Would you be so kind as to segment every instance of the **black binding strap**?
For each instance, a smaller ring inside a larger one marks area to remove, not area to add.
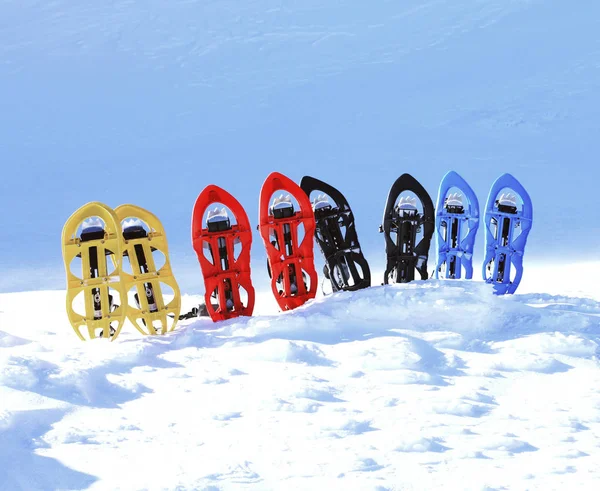
[[[205,304],[203,303],[198,305],[198,307],[194,307],[188,312],[179,316],[178,320],[184,320],[199,317],[209,317],[208,311]]]

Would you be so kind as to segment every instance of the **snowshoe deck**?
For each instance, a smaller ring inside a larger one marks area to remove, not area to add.
[[[122,227],[122,253],[131,267],[131,274],[122,271],[122,276],[127,292],[133,292],[134,303],[128,300],[127,317],[139,332],[145,335],[164,334],[174,329],[180,314],[181,302],[180,290],[171,269],[166,234],[160,221],[153,213],[134,205],[127,204],[116,207],[115,212]],[[172,290],[173,297],[169,302],[165,298],[163,284]],[[164,264],[157,268],[157,259],[161,260],[164,256]],[[125,270],[125,262],[121,269]]]
[[[485,281],[493,285],[496,294],[511,294],[515,292],[522,278],[523,270],[522,262],[528,235],[532,226],[533,210],[531,199],[524,187],[510,174],[504,174],[494,182],[489,193],[485,213],[486,236],[485,241],[485,255],[482,274]]]
[[[479,203],[473,190],[461,176],[454,171],[450,171],[444,177],[440,186],[436,209],[437,265],[435,273],[436,278],[458,279],[462,278],[462,270],[464,267],[465,279],[471,279],[473,274],[472,258],[475,240],[479,224]],[[453,194],[452,189],[456,190]]]
[[[303,304],[316,296],[317,280],[313,252],[313,236],[315,232],[315,219],[309,199],[299,186],[282,174],[275,172],[267,177],[260,192],[259,209],[259,230],[267,252],[267,260],[273,294],[282,310],[291,310]],[[295,197],[301,209],[295,211],[292,201],[283,195],[276,198],[272,207],[270,203],[271,198],[278,190]],[[303,226],[304,236],[300,238],[299,230]]]
[[[434,209],[432,199],[423,187],[415,178],[408,174],[403,174],[395,182],[390,189],[384,210],[383,221],[380,231],[384,233],[386,246],[387,263],[384,275],[384,283],[404,283],[414,280],[415,268],[419,273],[422,279],[428,279],[427,264],[430,244],[434,229]],[[421,202],[423,210],[421,213],[410,198],[402,198],[397,207],[396,202],[402,193],[407,191],[412,192]],[[417,234],[421,230],[422,237],[417,244]]]
[[[251,316],[254,308],[255,292],[251,281],[250,256],[252,233],[247,215],[241,204],[230,194],[218,186],[210,185],[204,189],[197,199],[193,209],[192,226],[192,243],[200,264],[205,284],[205,304],[208,314],[214,322],[241,316]],[[224,209],[210,210],[211,206],[218,203],[224,205],[233,213],[236,223],[232,224]],[[209,210],[208,222],[204,224],[204,214]],[[248,298],[243,299],[240,290],[244,290]]]
[[[306,176],[302,178],[300,186],[309,198],[312,192],[321,193],[313,204],[313,210],[316,222],[315,237],[326,262],[324,269],[325,276],[330,280],[333,291],[347,290],[352,291],[371,286],[371,277],[369,265],[361,250],[356,230],[354,215],[346,199],[342,193],[331,185],[310,176]],[[328,195],[334,202],[321,201],[322,195]]]
[[[122,259],[121,231],[118,218],[112,209],[99,202],[91,202],[81,207],[66,221],[62,233],[62,251],[67,279],[66,309],[69,320],[80,340],[93,339],[99,337],[116,339],[121,330],[126,317],[126,287],[120,276]],[[75,271],[77,259],[81,261],[81,271]],[[85,227],[85,223],[93,220],[97,223],[93,226]]]

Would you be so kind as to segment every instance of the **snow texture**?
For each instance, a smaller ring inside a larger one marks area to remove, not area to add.
[[[63,288],[64,274],[57,250],[61,228],[68,217],[85,202],[100,201],[114,207],[122,203],[133,203],[156,213],[166,228],[175,273],[183,290],[200,294],[199,269],[189,238],[190,214],[196,197],[206,185],[215,184],[227,189],[242,203],[255,227],[260,186],[271,171],[280,171],[297,182],[306,174],[322,179],[343,192],[354,210],[361,245],[372,266],[384,267],[383,240],[378,230],[388,189],[405,171],[415,176],[434,198],[444,173],[454,169],[469,182],[483,206],[493,180],[508,171],[524,185],[534,201],[536,219],[526,251],[526,262],[539,255],[559,263],[592,257],[597,252],[597,183],[600,178],[598,124],[600,101],[599,26],[600,4],[597,0],[561,1],[539,0],[135,0],[105,2],[100,0],[3,0],[0,13],[0,117],[2,239],[0,243],[0,293]],[[266,256],[254,229],[253,270],[264,274]],[[473,265],[482,265],[484,233],[478,233]]]
[[[71,330],[63,310],[64,291],[0,294],[0,489],[128,489],[470,489],[597,489],[600,479],[597,462],[600,443],[600,373],[597,356],[600,339],[600,303],[591,299],[530,293],[497,298],[483,282],[418,281],[405,285],[383,286],[318,299],[290,313],[271,313],[215,324],[206,318],[182,322],[175,332],[159,337],[141,337],[129,324],[115,343],[98,340],[81,343]],[[199,299],[185,296],[184,309]]]

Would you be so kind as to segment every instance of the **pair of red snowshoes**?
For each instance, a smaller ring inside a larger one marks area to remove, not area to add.
[[[199,260],[205,284],[205,312],[215,321],[252,315],[255,302],[255,292],[251,280],[250,251],[252,243],[252,232],[247,214],[241,204],[229,193],[215,185],[210,185],[204,189],[197,199],[193,210],[192,225],[192,243]],[[284,175],[275,172],[269,175],[261,189],[259,205],[259,230],[266,248],[273,294],[282,310],[291,310],[315,297],[317,285],[313,254],[313,237],[315,230],[315,220],[310,201],[300,187]]]

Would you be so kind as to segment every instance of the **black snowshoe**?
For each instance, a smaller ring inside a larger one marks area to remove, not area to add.
[[[371,275],[369,265],[361,250],[356,231],[354,215],[346,199],[342,193],[333,187],[313,177],[304,176],[300,185],[302,189],[310,199],[311,193],[316,192],[318,196],[311,201],[316,223],[315,236],[326,262],[324,269],[324,276],[330,280],[334,292],[342,290],[353,291],[371,286]]]
[[[404,174],[395,181],[389,192],[384,212],[383,221],[380,231],[385,235],[387,262],[384,278],[384,283],[406,283],[415,279],[415,268],[419,273],[422,279],[428,279],[427,264],[430,245],[434,229],[434,206],[431,198],[424,188],[415,178],[408,174]],[[399,197],[406,191],[413,193],[416,198],[411,196]],[[422,212],[417,205],[418,198],[422,207]]]

